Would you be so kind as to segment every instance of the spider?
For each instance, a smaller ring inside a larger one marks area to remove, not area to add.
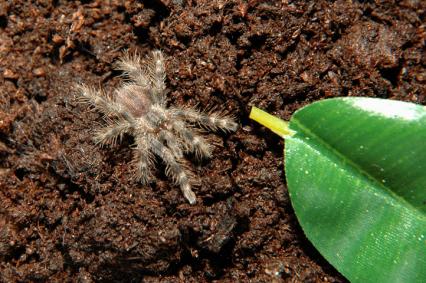
[[[219,112],[204,113],[189,107],[168,107],[167,102],[165,82],[165,69],[164,58],[161,51],[156,50],[149,56],[142,58],[136,54],[125,53],[118,61],[116,68],[122,71],[126,81],[110,95],[84,84],[77,85],[77,91],[82,101],[103,114],[107,125],[100,129],[95,131],[94,139],[97,144],[106,145],[115,145],[117,140],[121,140],[126,133],[134,137],[133,162],[138,180],[145,184],[151,181],[153,176],[151,170],[154,165],[154,155],[158,156],[165,164],[166,168],[165,172],[180,188],[185,198],[193,205],[196,201],[196,197],[191,188],[191,182],[190,171],[185,168],[184,153],[192,153],[199,159],[212,157],[212,149],[208,142],[199,134],[200,130],[195,128],[196,124],[209,130],[236,131],[237,125],[231,117]]]

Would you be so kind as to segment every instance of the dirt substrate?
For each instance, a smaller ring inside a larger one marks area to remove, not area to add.
[[[199,1],[171,0],[127,1],[1,0],[0,7],[0,282],[207,282],[344,282],[344,278],[324,260],[304,236],[293,212],[284,178],[282,140],[248,119],[250,107],[255,105],[285,119],[302,106],[320,99],[339,96],[368,96],[395,99],[426,104],[425,1],[417,0],[395,1]],[[144,53],[160,48],[167,57],[167,82],[171,105],[197,105],[200,109],[217,104],[235,115],[240,127],[235,134],[209,134],[209,138],[216,145],[212,160],[191,163],[200,184],[195,188],[198,204],[189,206],[179,190],[164,174],[164,165],[158,162],[154,183],[144,187],[132,178],[132,137],[126,136],[122,144],[111,148],[99,148],[93,143],[92,134],[102,123],[101,114],[88,111],[74,100],[73,84],[83,82],[110,90],[120,83],[119,73],[112,64],[126,48]]]

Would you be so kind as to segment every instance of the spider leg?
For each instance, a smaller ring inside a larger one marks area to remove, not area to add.
[[[146,116],[139,119],[141,124],[148,128],[152,132],[158,132],[155,134],[161,142],[165,142],[177,159],[183,157],[182,149],[182,145],[185,145],[185,143],[180,137],[173,132],[173,127],[170,126],[168,121],[169,119],[167,110],[162,107],[158,105],[154,105]]]
[[[150,168],[153,168],[153,154],[150,150],[151,146],[151,140],[146,136],[142,136],[141,138],[137,139],[136,143],[136,147],[134,151],[134,155],[132,163],[133,163],[136,169],[136,173],[138,180],[144,184],[146,184],[153,178]]]
[[[226,132],[231,131],[235,131],[239,125],[233,121],[232,117],[226,115],[220,112],[204,113],[194,109],[188,108],[174,108],[171,110],[174,114],[176,116],[187,121],[199,124],[199,125],[215,131],[219,129]]]
[[[152,97],[154,102],[161,105],[165,105],[166,101],[165,92],[166,87],[165,86],[165,80],[166,76],[165,69],[164,58],[160,49],[152,52],[151,60],[148,64],[148,67],[152,89]]]
[[[166,175],[172,178],[177,185],[179,185],[184,196],[189,202],[191,204],[195,204],[196,200],[196,197],[194,193],[191,189],[191,187],[188,176],[184,169],[184,166],[177,161],[171,150],[159,141],[155,139],[151,140],[152,149],[156,155],[158,155],[164,162],[166,166]]]
[[[183,157],[183,153],[182,151],[181,144],[182,144],[180,139],[170,131],[165,129],[161,129],[158,134],[159,140],[165,142],[175,157],[176,158],[178,159]]]
[[[115,121],[110,121],[108,125],[96,131],[94,139],[97,144],[99,144],[103,145],[108,144],[114,146],[117,142],[118,139],[121,143],[121,141],[124,134],[132,131],[133,127],[130,123],[125,120],[119,120]]]
[[[133,119],[125,109],[119,104],[106,95],[100,90],[96,90],[96,89],[83,84],[80,84],[75,87],[79,95],[79,99],[84,103],[88,104],[96,110],[100,111],[102,113],[106,116],[114,115],[122,117],[128,121],[133,121]]]
[[[150,95],[154,103],[164,105],[166,100],[164,93],[165,91],[165,73],[164,58],[160,50],[152,51],[152,56],[145,59],[143,59],[135,53],[133,54],[126,52],[123,57],[118,60],[116,64],[116,68],[123,71],[125,76],[126,76],[137,84],[145,89],[151,89]]]
[[[116,63],[116,69],[123,71],[123,75],[127,77],[136,83],[140,86],[144,88],[148,88],[150,84],[150,76],[149,71],[146,67],[142,69],[143,61],[137,53],[130,54],[127,50],[123,55]]]
[[[187,148],[187,151],[196,153],[194,154],[198,159],[206,157],[208,158],[211,157],[212,151],[211,146],[206,142],[204,138],[198,135],[187,125],[183,121],[179,120],[170,121],[173,129],[182,140]]]

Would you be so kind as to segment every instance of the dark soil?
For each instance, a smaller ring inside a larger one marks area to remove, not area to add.
[[[368,96],[395,99],[426,104],[425,2],[421,0],[391,1],[283,1],[166,0],[128,1],[0,0],[0,282],[213,282],[341,282],[346,280],[322,258],[305,237],[296,219],[288,196],[283,169],[283,140],[248,119],[249,108],[255,105],[285,119],[302,106],[320,99],[338,96]],[[195,189],[199,202],[192,207],[164,174],[164,168],[159,162],[155,183],[143,187],[132,179],[131,152],[132,138],[127,136],[121,145],[111,148],[98,148],[92,140],[92,132],[101,122],[100,114],[88,111],[74,100],[73,84],[81,82],[110,89],[118,85],[120,73],[114,70],[113,63],[126,48],[143,53],[160,48],[167,56],[167,80],[171,105],[219,105],[236,116],[241,128],[234,134],[208,135],[217,146],[210,161],[192,164],[201,184]]]

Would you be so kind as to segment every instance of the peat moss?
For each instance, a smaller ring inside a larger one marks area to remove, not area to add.
[[[381,1],[380,5],[364,1],[151,1],[16,1],[1,1],[0,10],[0,281],[9,282],[112,282],[136,282],[143,279],[148,282],[203,282],[207,281],[266,282],[339,282],[346,281],[313,248],[297,224],[287,193],[283,170],[282,141],[248,120],[248,112],[253,104],[287,120],[297,108],[313,101],[334,96],[371,96],[425,103],[425,59],[423,47],[426,35],[424,24],[425,1]],[[108,91],[120,82],[111,63],[118,58],[123,50],[128,48],[142,52],[160,48],[167,56],[167,82],[172,102],[178,105],[197,105],[201,108],[219,104],[235,114],[241,126],[236,134],[210,137],[217,146],[211,161],[199,164],[195,171],[200,183],[194,190],[201,201],[194,206],[187,204],[179,190],[161,173],[156,174],[156,183],[144,187],[132,181],[128,164],[132,157],[129,148],[133,141],[130,136],[114,150],[96,147],[88,130],[94,121],[100,121],[99,114],[86,111],[73,100],[72,85],[78,82],[105,86]]]

